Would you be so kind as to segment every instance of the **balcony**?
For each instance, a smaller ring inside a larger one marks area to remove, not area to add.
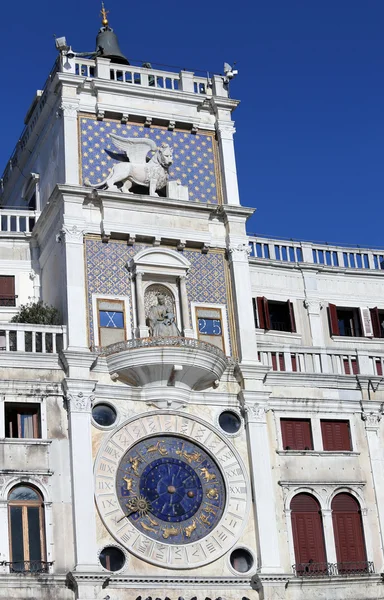
[[[66,326],[39,325],[20,323],[0,323],[0,353],[5,352],[22,352],[36,354],[57,354],[61,350],[66,348]]]
[[[18,561],[8,562],[2,561],[1,565],[9,568],[9,573],[16,574],[46,574],[50,572],[50,568],[53,564],[53,562],[50,562],[35,560],[33,561]]]
[[[298,563],[291,566],[295,577],[315,578],[320,577],[348,576],[357,575],[369,575],[374,574],[374,563],[370,561],[359,561],[349,562],[327,563],[329,562],[318,563],[309,561],[308,563]]]
[[[193,338],[175,337],[156,337],[135,339],[111,345],[98,350],[100,356],[105,356],[110,374],[116,374],[125,382],[135,387],[156,386],[180,387],[185,389],[202,390],[212,386],[220,379],[228,365],[228,361],[224,353],[216,346]]]
[[[22,237],[23,238],[31,233],[40,213],[38,211],[28,210],[27,209],[23,210],[9,209],[0,209],[0,236],[9,236],[9,234]]]
[[[384,376],[384,352],[380,350],[354,350],[335,348],[328,348],[297,346],[286,346],[274,344],[258,343],[258,358],[263,365],[268,367],[275,372],[289,372],[306,374],[345,375],[355,376],[360,374],[370,376]]]

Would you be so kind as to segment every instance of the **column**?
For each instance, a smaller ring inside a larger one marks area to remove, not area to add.
[[[265,403],[249,402],[248,398],[244,405],[247,436],[247,440],[250,451],[250,455],[252,486],[254,493],[255,519],[258,537],[259,573],[283,573],[281,563],[278,540],[277,514],[275,502],[274,485],[272,477],[272,470],[265,408]],[[243,397],[247,394],[243,392]]]
[[[186,285],[186,276],[179,276],[180,290],[181,312],[182,317],[183,335],[186,337],[193,337],[194,335],[193,331],[191,327],[189,309],[188,297]]]
[[[65,159],[65,184],[79,184],[79,163],[78,152],[73,150],[79,147],[78,134],[78,121],[77,121],[79,102],[74,96],[66,99],[63,97],[61,109],[63,115],[64,127]],[[71,95],[76,93],[76,88],[69,88],[64,91]]]
[[[335,542],[333,525],[332,514],[332,509],[322,509],[321,511],[323,524],[324,538],[326,553],[326,558],[327,562],[332,564],[337,563],[336,549]]]
[[[63,225],[59,235],[60,241],[65,243],[66,298],[67,310],[68,340],[68,349],[88,349],[88,343],[86,312],[86,296],[85,271],[83,241],[83,237],[85,230],[79,225]]]
[[[223,184],[224,200],[224,204],[239,205],[240,203],[239,192],[238,187],[237,174],[235,154],[233,136],[235,132],[234,126],[232,121],[225,121],[217,120],[216,127],[219,145],[221,172]]]
[[[254,363],[258,363],[257,354],[257,350],[252,300],[252,294],[248,258],[250,250],[248,244],[244,243],[229,246],[229,259],[233,283],[232,287],[234,298],[234,302],[237,336],[238,336],[239,358],[241,362]]]
[[[384,506],[383,502],[384,494],[384,454],[383,433],[381,425],[381,419],[382,415],[379,411],[369,412],[373,408],[367,406],[367,412],[362,412],[362,419],[365,423],[366,434],[368,447],[375,498],[378,516],[379,525],[378,529],[380,548],[376,548],[380,555],[381,564],[374,564],[378,573],[383,569],[384,538],[383,536],[384,530]],[[364,533],[366,540],[368,560],[374,559],[370,555],[370,550],[367,538],[367,528],[363,517],[364,529]]]
[[[307,310],[311,333],[312,341],[313,346],[318,347],[324,347],[325,345],[324,335],[321,317],[321,313],[322,305],[318,300],[314,300],[307,298],[304,301],[304,305]]]
[[[95,382],[84,380],[65,379],[63,384],[65,396],[68,404],[70,451],[72,490],[72,501],[75,535],[75,571],[94,571],[99,569],[97,557],[95,506],[94,499],[93,462],[91,432],[91,409],[94,398]]]
[[[148,337],[148,328],[146,325],[145,309],[143,288],[142,283],[142,276],[143,276],[141,272],[136,272],[136,298],[138,321],[138,338]]]

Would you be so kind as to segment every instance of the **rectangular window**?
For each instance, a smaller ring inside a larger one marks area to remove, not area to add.
[[[224,351],[223,322],[221,308],[196,307],[196,314],[198,338],[214,345]]]
[[[373,337],[380,338],[384,338],[384,310],[379,309],[377,307],[370,309],[370,313],[372,325],[373,333]]]
[[[349,421],[335,420],[336,421],[328,420],[321,420],[321,428],[323,444],[323,449],[326,451],[351,451],[352,449]]]
[[[40,404],[20,403],[15,403],[5,402],[5,436],[11,438],[41,438],[40,415]]]
[[[124,307],[124,301],[100,299],[97,302],[99,333],[99,346],[104,347],[118,342],[125,341],[126,337]]]
[[[15,286],[15,276],[2,275],[0,278],[0,306],[8,306],[13,307],[16,305]]]
[[[284,450],[312,450],[313,446],[310,420],[302,419],[281,419],[281,427],[283,446]]]
[[[362,336],[362,327],[359,308],[351,308],[337,307],[333,304],[329,304],[329,317],[330,331],[331,335],[335,336],[358,337]]]
[[[294,314],[293,303],[289,300],[285,302],[274,301],[268,300],[264,297],[259,297],[256,301],[258,318],[258,326],[262,329],[296,333],[296,326]]]

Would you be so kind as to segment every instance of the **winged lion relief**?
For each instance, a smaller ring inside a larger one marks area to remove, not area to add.
[[[124,193],[133,193],[130,191],[133,184],[148,187],[150,196],[158,196],[157,190],[161,189],[167,184],[168,178],[168,170],[173,161],[173,149],[167,144],[163,142],[159,148],[154,141],[148,138],[127,138],[112,134],[108,134],[116,147],[124,151],[127,157],[129,162],[124,161],[115,164],[106,179],[98,184],[92,184],[88,178],[84,181],[86,186],[95,188],[115,191],[118,190]],[[150,151],[155,152],[147,163],[147,155]]]

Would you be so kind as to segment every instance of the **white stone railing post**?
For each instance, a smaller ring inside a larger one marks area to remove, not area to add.
[[[185,71],[180,71],[180,89],[185,92],[189,92],[193,93],[194,91],[194,74],[193,72]]]
[[[98,78],[110,80],[110,68],[111,60],[107,58],[97,57],[96,60],[96,74]]]

